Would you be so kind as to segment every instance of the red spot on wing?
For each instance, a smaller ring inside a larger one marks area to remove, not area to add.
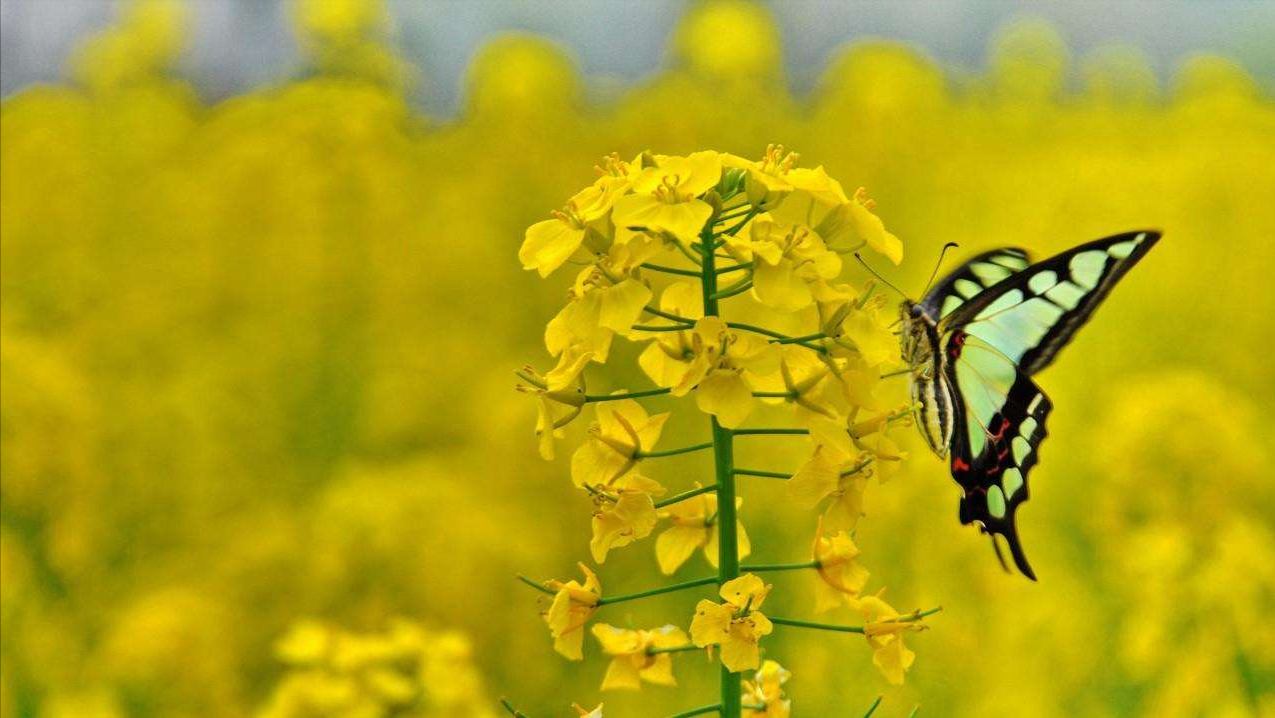
[[[953,472],[962,472],[970,470],[971,466],[959,457],[953,457],[951,468]]]
[[[966,341],[967,334],[963,331],[957,330],[953,334],[949,342],[948,351],[950,358],[954,360],[959,357]]]

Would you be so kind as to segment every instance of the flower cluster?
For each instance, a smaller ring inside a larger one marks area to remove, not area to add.
[[[473,665],[469,643],[463,635],[453,632],[432,632],[408,621],[397,621],[382,633],[352,633],[315,620],[298,621],[276,644],[277,656],[289,669],[257,716],[261,718],[329,718],[411,716],[426,718],[461,715],[481,717],[492,716],[479,674]]]
[[[750,700],[724,694],[721,714],[738,717],[746,702],[751,715],[787,715],[790,705],[781,688],[789,673],[763,657],[762,640],[780,625],[862,633],[885,679],[899,684],[914,658],[901,634],[922,628],[920,611],[900,616],[877,595],[862,594],[869,577],[850,534],[863,512],[865,485],[889,477],[905,457],[888,433],[911,420],[909,406],[889,404],[881,381],[900,369],[891,316],[872,282],[846,278],[844,255],[869,249],[898,264],[903,246],[875,214],[864,189],[849,193],[821,167],[801,168],[796,154],[773,145],[756,161],[709,150],[676,157],[643,152],[628,161],[612,154],[597,167],[599,177],[546,219],[529,227],[519,253],[523,267],[546,277],[568,264],[576,271],[565,305],[547,325],[543,343],[556,364],[544,374],[529,366],[518,372],[521,390],[538,399],[537,433],[543,457],[553,459],[555,443],[590,404],[593,419],[570,460],[571,481],[587,498],[592,511],[591,557],[602,565],[610,553],[658,533],[654,546],[659,571],[673,575],[700,550],[718,574],[632,594],[607,595],[594,571],[582,564],[583,581],[531,581],[549,604],[543,614],[559,654],[580,660],[588,622],[606,604],[716,584],[721,601],[699,600],[687,630],[671,624],[644,631],[598,623],[590,629],[611,661],[602,689],[637,689],[644,683],[674,685],[673,654],[685,651],[717,651],[724,671],[742,691],[739,672],[761,670],[747,686]],[[751,476],[787,480],[787,493],[797,505],[820,511],[810,559],[797,563],[740,567],[753,548],[740,517],[743,504],[734,480]],[[841,626],[768,616],[760,610],[771,588],[756,572],[805,569],[817,576],[815,610],[849,609],[862,614],[863,626]],[[793,473],[735,467],[732,442],[746,436],[806,439],[810,455]],[[645,346],[636,355],[651,388],[589,393],[585,374],[590,366],[609,362],[617,339]],[[695,408],[710,416],[711,440],[671,448],[665,429],[672,411],[652,412],[637,400],[671,402],[693,396]],[[672,494],[654,467],[659,459],[705,451],[714,453],[714,482],[690,482]],[[805,334],[789,335],[744,320],[758,312],[787,314],[811,327]],[[745,428],[757,418],[787,417],[790,427]]]

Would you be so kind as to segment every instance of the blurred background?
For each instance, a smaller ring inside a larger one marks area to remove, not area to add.
[[[565,457],[546,465],[535,456],[532,403],[513,391],[512,368],[548,362],[539,337],[570,281],[524,274],[515,257],[524,231],[589,180],[600,155],[716,149],[752,157],[779,141],[850,186],[866,185],[907,256],[892,278],[916,292],[944,241],[961,242],[963,254],[1014,243],[1041,255],[1127,228],[1160,227],[1166,236],[1040,381],[1056,406],[1020,528],[1040,583],[1003,574],[983,539],[956,521],[956,492],[943,467],[910,432],[905,472],[871,495],[857,538],[874,580],[898,607],[941,605],[905,687],[886,687],[856,637],[779,632],[766,648],[795,674],[788,687],[797,716],[857,715],[883,691],[882,716],[1019,716],[1275,716],[1275,371],[1268,356],[1275,327],[1275,4],[1258,2],[1004,3],[420,3],[367,0],[120,2],[3,0],[0,124],[0,716],[493,716],[502,693],[534,716],[568,715],[571,700],[595,705],[605,662],[590,639],[583,664],[554,655],[534,598],[512,575],[569,578],[586,552],[589,501],[570,486]],[[747,486],[743,512],[759,562],[799,560],[808,554],[810,519],[764,482]],[[606,696],[607,716],[655,716],[711,701],[716,669],[686,655],[678,659],[679,688]],[[650,540],[614,554],[601,571],[607,591],[636,590],[657,580]],[[678,595],[608,613],[607,622],[642,626],[689,616],[693,598]],[[791,575],[770,600],[779,614],[809,615],[813,586]],[[795,441],[741,459],[776,470],[796,465],[806,449]],[[644,386],[627,353],[597,375],[597,386]],[[658,469],[688,484],[708,469],[693,456]],[[690,442],[705,428],[690,420],[670,426]],[[697,556],[679,577],[706,572]]]

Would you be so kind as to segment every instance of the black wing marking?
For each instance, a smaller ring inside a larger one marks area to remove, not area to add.
[[[944,329],[959,328],[983,338],[1017,362],[1020,370],[1030,376],[1049,365],[1125,273],[1143,257],[1161,236],[1158,231],[1145,230],[1111,236],[1078,246],[1007,277],[949,312],[943,319]]]
[[[985,429],[986,442],[976,456],[972,451],[965,414],[967,406],[951,365],[946,373],[955,395],[954,408],[956,412],[950,459],[952,475],[964,491],[958,508],[961,524],[976,523],[984,533],[1003,536],[1008,544],[1014,563],[1023,574],[1033,580],[1037,579],[1023,551],[1016,526],[1016,511],[1029,497],[1028,475],[1037,462],[1038,447],[1047,434],[1045,421],[1053,406],[1047,396],[1024,374],[1017,375],[1000,410],[993,414]],[[948,354],[958,361],[962,343],[961,332],[955,332],[948,341]]]
[[[978,294],[1009,276],[1028,268],[1029,258],[1025,250],[1013,247],[1006,247],[982,253],[967,261],[940,281],[920,302],[927,315],[938,320]]]

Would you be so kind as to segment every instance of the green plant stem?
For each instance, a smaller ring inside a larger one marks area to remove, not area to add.
[[[747,476],[765,478],[769,478],[786,480],[791,478],[792,474],[776,472],[748,469],[734,469],[733,474],[739,476]]]
[[[862,718],[870,718],[875,712],[880,705],[884,697],[879,694],[870,706]]]
[[[656,316],[690,326],[694,324],[695,320],[669,313],[648,305],[643,308],[643,311],[647,312]]]
[[[547,594],[553,595],[555,592],[542,584],[520,574],[516,578],[520,581],[537,590]]]
[[[647,655],[655,655],[663,653],[669,653],[686,652],[704,649],[693,644],[685,644],[685,645],[669,647],[653,647],[646,650]],[[717,579],[713,577],[714,582]]]
[[[718,583],[722,584],[739,577],[739,565],[735,485],[733,467],[733,435],[731,430],[720,425],[715,417],[711,417],[710,422],[714,447],[714,456],[719,516],[715,523],[718,534]],[[724,665],[720,667],[720,702],[717,707],[722,718],[741,718],[742,692],[741,674],[729,671]],[[716,259],[712,250],[704,253],[703,273],[701,279],[704,316],[720,316],[717,291]],[[714,236],[710,225],[701,232],[701,240],[706,247],[712,245]],[[752,211],[735,229],[747,222],[753,215]]]
[[[679,455],[698,451],[713,448],[712,441],[689,446],[673,449],[657,451],[641,451],[635,452],[633,456],[640,459],[665,457]]]
[[[668,388],[658,388],[654,389],[605,395],[600,394],[596,395],[585,395],[585,402],[590,403],[605,402],[654,396],[668,394],[671,390]]]
[[[669,717],[670,718],[689,718],[693,716],[697,716],[712,713],[718,713],[724,717],[728,714],[722,710],[722,704],[718,703],[687,710],[680,712]]]
[[[772,616],[767,616],[773,624],[830,631],[850,633],[864,634],[864,626],[852,626],[831,624]]]
[[[731,328],[757,333],[774,338],[779,343],[793,343],[820,353],[827,353],[827,349],[817,345],[810,344],[803,340],[800,341],[796,338],[758,326],[743,323],[733,322],[728,322],[727,326]]]
[[[662,508],[674,504],[701,494],[716,491],[718,487],[714,484],[697,488],[680,493],[668,498],[653,503],[655,508]]]
[[[665,326],[649,325],[638,325],[634,324],[631,329],[638,331],[655,332],[669,332],[686,331],[688,327],[684,325]]]
[[[602,596],[595,605],[600,606],[645,598],[716,583],[718,578],[710,576],[637,592],[612,596]]]
[[[641,267],[648,270],[665,273],[693,277],[700,277],[700,272],[650,263],[642,263]]]
[[[502,697],[499,699],[501,704],[509,713],[514,718],[529,718],[526,714],[516,709],[506,698]]]
[[[750,269],[754,266],[753,262],[746,262],[716,270],[716,275],[720,276],[738,271]]]
[[[752,288],[752,279],[749,277],[725,289],[713,293],[712,297],[714,301],[729,298],[743,293]]]
[[[797,394],[795,391],[786,391],[784,392],[752,392],[752,396],[756,398],[780,398],[789,399],[796,398]]]
[[[776,339],[774,343],[786,344],[793,343],[800,344],[804,342],[812,341],[820,339],[827,338],[827,335],[821,332],[811,334],[797,337],[785,337]]]
[[[761,564],[745,565],[741,566],[741,571],[748,572],[759,572],[778,571],[797,570],[813,568],[820,568],[821,562],[817,560],[805,561],[807,562],[791,563],[769,564]]]
[[[754,429],[737,429],[733,431],[735,436],[766,435],[806,435],[810,432],[806,429],[796,428],[756,428]]]
[[[911,367],[901,369],[885,373],[880,375],[879,378],[889,378],[895,376],[912,373],[915,370]]]

